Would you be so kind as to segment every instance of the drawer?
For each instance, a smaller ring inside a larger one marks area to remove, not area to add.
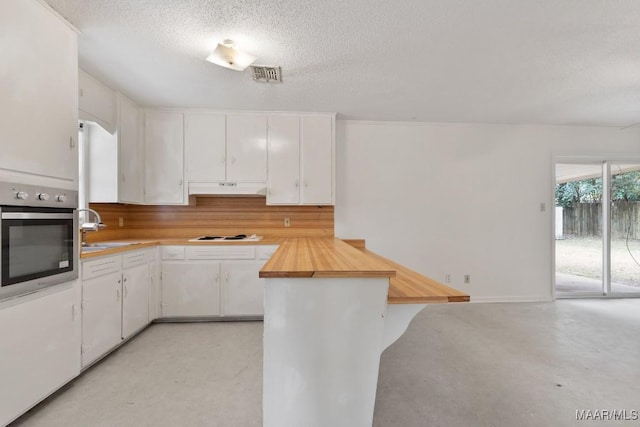
[[[185,260],[185,248],[182,246],[161,246],[161,260]]]
[[[279,245],[264,245],[262,246],[258,246],[257,249],[257,259],[265,260],[271,258],[275,252],[279,247]]]
[[[122,258],[119,254],[118,256],[105,257],[94,260],[82,262],[82,279],[86,280],[116,272],[120,272],[122,264]]]
[[[122,268],[125,269],[148,263],[153,261],[154,256],[152,250],[139,250],[137,251],[133,251],[122,255]]]
[[[186,259],[192,260],[241,259],[255,259],[256,253],[256,248],[253,246],[239,246],[227,247],[211,245],[203,245],[201,246],[188,246],[186,249]]]

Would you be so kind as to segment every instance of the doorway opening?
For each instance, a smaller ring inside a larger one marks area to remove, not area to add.
[[[554,286],[555,296],[559,298],[574,297],[640,297],[640,162],[630,163],[601,160],[597,161],[564,161],[555,163],[555,273]]]

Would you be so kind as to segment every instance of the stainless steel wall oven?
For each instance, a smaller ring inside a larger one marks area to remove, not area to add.
[[[77,210],[78,196],[76,191],[28,185],[0,182],[0,301],[40,290],[46,287],[76,279],[78,275],[78,219]]]

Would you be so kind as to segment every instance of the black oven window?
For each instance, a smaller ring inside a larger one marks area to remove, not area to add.
[[[73,270],[73,222],[64,220],[3,220],[2,241],[2,286]]]
[[[66,244],[67,225],[40,225],[25,227],[11,227],[9,234],[9,244],[11,248],[9,264],[9,278],[26,276],[40,272],[57,270],[69,266],[69,249]]]

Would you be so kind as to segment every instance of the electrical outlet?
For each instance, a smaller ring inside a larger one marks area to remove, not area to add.
[[[118,221],[119,227],[124,227],[124,221],[123,217],[119,217]]]
[[[464,283],[466,284],[470,284],[470,276],[471,275],[467,274],[465,275],[464,276]]]
[[[451,274],[447,273],[445,276],[445,283],[451,283]]]
[[[291,226],[291,222],[289,217],[285,217],[284,220],[284,227],[289,227]]]

